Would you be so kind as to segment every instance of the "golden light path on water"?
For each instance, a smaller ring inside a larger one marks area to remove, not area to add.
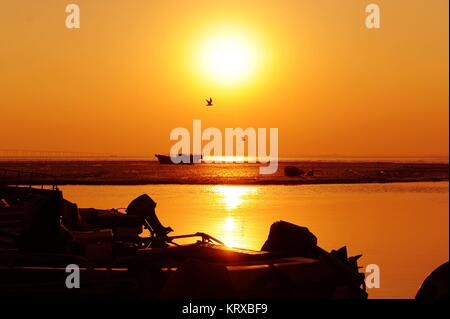
[[[226,208],[228,212],[221,224],[222,231],[224,236],[223,241],[227,246],[234,247],[241,245],[244,237],[242,220],[234,215],[234,210],[244,202],[246,198],[246,195],[253,195],[257,193],[257,187],[235,186],[227,186],[219,185],[212,187],[212,191],[220,196],[223,204]]]

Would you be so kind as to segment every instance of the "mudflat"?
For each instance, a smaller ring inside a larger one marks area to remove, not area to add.
[[[154,161],[132,160],[32,160],[22,161],[0,161],[0,180],[12,184],[51,184],[55,182],[60,185],[68,184],[89,185],[123,185],[158,184],[258,184],[262,185],[329,184],[372,183],[433,181],[448,181],[448,163],[404,163],[382,162],[356,162],[314,161],[280,162],[276,174],[264,175],[259,174],[260,164],[238,164],[234,163],[212,164],[178,165],[164,165]],[[313,171],[313,176],[304,175],[293,177],[285,176],[284,170],[286,166],[295,166],[306,172]],[[42,176],[26,172],[44,174],[49,176]]]

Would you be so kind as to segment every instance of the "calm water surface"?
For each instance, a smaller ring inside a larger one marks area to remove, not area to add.
[[[270,225],[276,220],[283,220],[307,227],[317,236],[319,245],[328,251],[347,244],[349,255],[364,254],[359,263],[363,266],[373,263],[379,265],[381,272],[381,288],[369,290],[369,298],[413,298],[424,279],[433,269],[448,260],[449,242],[448,216],[449,198],[448,194],[449,188],[448,182],[433,183],[421,182],[416,183],[331,185],[267,186],[177,185],[113,186],[61,186],[66,199],[77,203],[79,207],[112,208],[126,207],[129,202],[140,194],[147,193],[158,203],[157,212],[163,224],[172,226],[176,234],[192,233],[197,231],[206,232],[232,246],[259,250],[267,237]]]

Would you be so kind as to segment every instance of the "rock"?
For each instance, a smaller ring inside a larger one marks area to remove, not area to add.
[[[304,175],[304,171],[299,168],[295,166],[287,166],[284,168],[284,172],[286,176],[292,177]]]
[[[439,299],[449,299],[449,262],[446,262],[433,271],[425,280],[417,293],[415,298],[420,300]]]
[[[279,221],[272,224],[270,230],[268,238],[261,249],[262,251],[285,253],[291,253],[294,255],[305,257],[316,257],[317,253],[317,237],[309,231],[308,228],[299,226],[283,221]]]

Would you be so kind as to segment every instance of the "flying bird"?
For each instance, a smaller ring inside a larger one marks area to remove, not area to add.
[[[205,106],[213,106],[212,101],[213,103],[211,96],[208,101],[208,99],[206,99],[207,105]]]

